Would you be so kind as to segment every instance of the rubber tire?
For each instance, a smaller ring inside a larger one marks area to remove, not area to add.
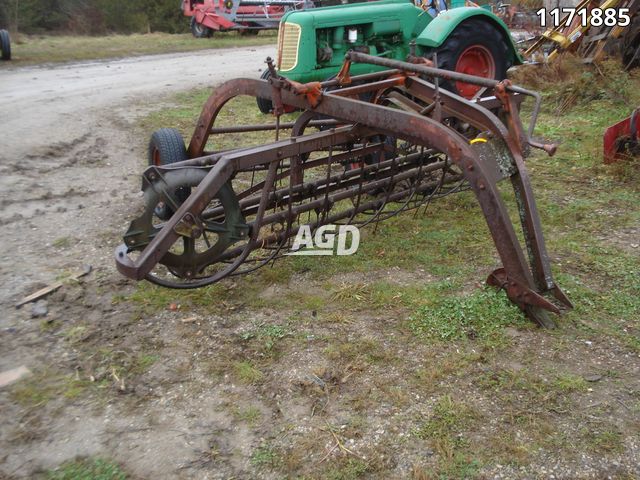
[[[2,54],[2,60],[11,60],[11,49],[10,38],[9,34],[7,30],[0,30],[0,47]]]
[[[502,33],[487,20],[475,19],[473,18],[460,23],[437,50],[438,68],[454,71],[459,57],[468,48],[474,45],[480,45],[486,48],[492,55],[495,67],[495,80],[502,80],[507,78],[507,71],[514,63],[513,55]],[[450,91],[459,94],[454,81],[441,81],[441,86]]]
[[[213,35],[213,31],[210,28],[198,23],[197,22],[195,17],[191,17],[190,25],[192,34],[196,38],[209,38]]]
[[[161,128],[153,133],[150,139],[148,147],[148,162],[150,166],[157,165],[154,161],[154,153],[157,149],[160,157],[159,165],[167,165],[188,159],[188,155],[185,146],[184,141],[179,131],[172,128]],[[172,216],[174,212],[172,208],[165,204],[161,206],[157,206],[155,212],[156,216],[160,219],[166,221]],[[176,189],[175,195],[177,200],[181,203],[190,195],[190,189],[183,187]]]
[[[256,100],[259,111],[264,114],[270,114],[273,110],[273,104],[271,100],[263,98],[257,97],[256,96]],[[261,74],[260,79],[264,80],[268,80],[270,77],[270,71],[267,67]]]

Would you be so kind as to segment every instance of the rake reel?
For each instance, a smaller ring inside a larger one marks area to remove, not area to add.
[[[115,254],[118,270],[131,279],[148,281],[171,288],[197,288],[231,276],[252,272],[288,252],[299,228],[309,226],[312,232],[326,224],[349,224],[362,226],[382,221],[405,211],[419,208],[447,195],[471,188],[478,200],[504,267],[491,272],[487,283],[506,290],[508,297],[539,325],[554,327],[546,312],[560,313],[559,306],[571,308],[571,303],[554,282],[533,194],[523,159],[530,147],[541,148],[553,155],[556,146],[540,144],[531,138],[541,99],[536,93],[502,82],[433,68],[413,58],[416,63],[393,61],[351,51],[338,77],[328,82],[299,84],[278,76],[270,62],[271,76],[268,80],[236,79],[218,86],[206,102],[187,150],[188,160],[147,168],[143,175],[144,212],[132,222]],[[220,126],[221,110],[232,99],[242,95],[270,100],[274,104],[275,124]],[[528,257],[520,243],[496,184],[509,178],[517,201]],[[437,87],[444,79],[480,85],[490,96],[470,101]],[[249,140],[265,134],[274,135],[268,143],[225,150],[220,147],[233,134]],[[349,66],[354,62],[370,63],[390,69],[378,73],[349,77]],[[528,131],[523,130],[518,107],[526,96],[534,97],[535,105]],[[284,109],[301,111],[291,122],[282,120]],[[157,217],[158,205],[168,206],[173,215],[162,218]]]

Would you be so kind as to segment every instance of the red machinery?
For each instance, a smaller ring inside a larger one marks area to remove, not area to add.
[[[244,33],[255,34],[262,29],[277,29],[281,18],[287,11],[314,7],[312,0],[182,0],[182,9],[185,16],[191,17],[191,29],[194,36],[198,38],[208,38],[216,31],[238,30]]]
[[[621,159],[633,156],[640,156],[640,145],[639,141],[640,133],[640,108],[636,108],[630,117],[609,127],[605,132],[603,141],[604,159],[604,164],[611,164]]]

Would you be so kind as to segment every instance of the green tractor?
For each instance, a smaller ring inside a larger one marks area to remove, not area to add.
[[[414,55],[432,59],[437,53],[437,67],[498,80],[504,79],[509,68],[523,61],[504,22],[484,7],[460,7],[447,10],[445,4],[440,0],[441,8],[436,7],[437,0],[430,0],[428,6],[420,7],[408,0],[383,0],[374,2],[352,4],[290,12],[284,15],[280,23],[277,48],[276,70],[279,75],[298,82],[325,81],[338,73],[347,52],[351,50],[381,57],[404,61],[413,49]],[[441,86],[468,99],[481,95],[480,86],[458,82],[446,82]],[[351,65],[352,76],[384,69],[366,64]],[[272,111],[271,102],[264,99],[258,99],[258,105],[263,114]],[[261,78],[268,78],[271,72],[266,68]]]

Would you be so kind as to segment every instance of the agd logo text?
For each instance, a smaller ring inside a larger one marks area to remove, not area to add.
[[[358,227],[351,225],[340,225],[328,224],[318,228],[313,236],[310,225],[302,225],[299,229],[292,246],[291,251],[286,255],[333,255],[335,250],[335,254],[340,256],[356,254],[360,240],[360,233]]]

